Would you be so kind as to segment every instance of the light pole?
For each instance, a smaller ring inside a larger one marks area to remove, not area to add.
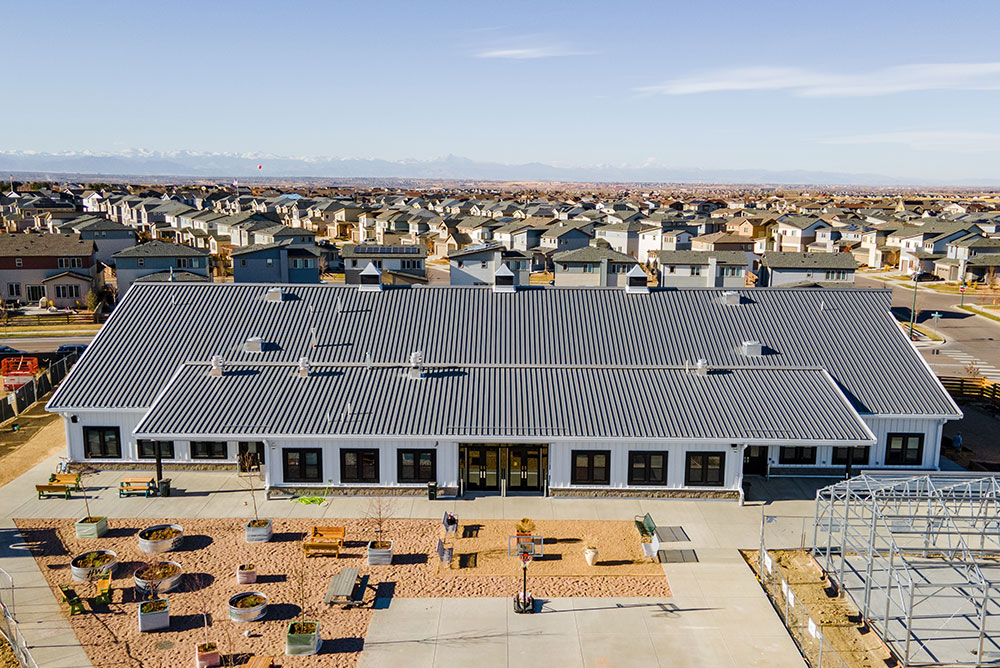
[[[909,336],[912,342],[914,335],[914,331],[916,311],[917,289],[918,284],[919,270],[916,270],[911,274],[914,282],[913,291],[913,300],[911,308],[911,319],[909,332]]]

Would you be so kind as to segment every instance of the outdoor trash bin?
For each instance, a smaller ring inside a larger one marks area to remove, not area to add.
[[[437,495],[437,482],[428,482],[427,486],[428,500],[435,500]]]
[[[165,478],[160,480],[158,484],[159,492],[160,496],[165,497],[170,497],[170,489],[171,479]]]

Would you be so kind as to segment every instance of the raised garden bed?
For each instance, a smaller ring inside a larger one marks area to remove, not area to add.
[[[290,656],[301,655],[312,655],[317,653],[321,644],[320,625],[318,621],[299,621],[288,624],[286,638],[286,654]]]
[[[94,550],[79,555],[71,561],[71,568],[72,576],[74,581],[82,582],[89,581],[95,572],[106,570],[113,571],[117,563],[117,554],[109,550]]]
[[[77,538],[85,539],[88,538],[98,538],[107,533],[108,529],[107,517],[84,517],[75,523],[75,534]]]
[[[251,520],[245,526],[245,536],[246,542],[267,542],[271,540],[273,533],[271,520],[267,519],[261,520]]]
[[[156,599],[142,602],[139,606],[138,611],[138,627],[140,632],[146,632],[169,628],[169,605],[167,599],[163,598]]]
[[[265,616],[267,607],[267,596],[260,592],[245,592],[235,595],[229,599],[229,613],[230,619],[234,622],[251,622],[260,620]]]
[[[154,590],[160,593],[169,592],[178,586],[183,576],[180,564],[170,561],[163,561],[156,563],[143,565],[136,569],[133,576],[136,588],[142,591]]]
[[[150,527],[143,530],[138,534],[139,548],[143,553],[157,553],[173,551],[179,547],[183,539],[183,528],[176,524],[164,524]]]

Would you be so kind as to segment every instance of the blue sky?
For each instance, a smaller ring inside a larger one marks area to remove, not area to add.
[[[279,155],[426,159],[451,154],[504,164],[536,161],[560,165],[654,164],[672,167],[802,169],[876,173],[949,181],[1000,177],[1000,49],[997,38],[1000,4],[993,1],[774,2],[770,1],[557,2],[331,2],[46,2],[44,6],[7,0],[2,6],[6,99],[0,106],[0,150],[70,151],[173,150],[270,153]]]

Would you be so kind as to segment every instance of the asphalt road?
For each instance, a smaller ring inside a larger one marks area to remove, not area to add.
[[[960,301],[960,295],[944,294],[921,287],[917,289],[916,322],[936,330],[947,340],[944,344],[935,346],[920,346],[922,353],[938,375],[964,375],[964,370],[970,363],[979,368],[982,374],[992,380],[1000,380],[1000,323],[956,308]],[[893,310],[902,319],[909,321],[914,294],[911,282],[908,287],[892,284],[893,298]],[[891,287],[886,282],[859,276],[856,280],[857,287]],[[940,313],[941,317],[934,323],[933,313]],[[967,296],[966,303],[974,299]]]

